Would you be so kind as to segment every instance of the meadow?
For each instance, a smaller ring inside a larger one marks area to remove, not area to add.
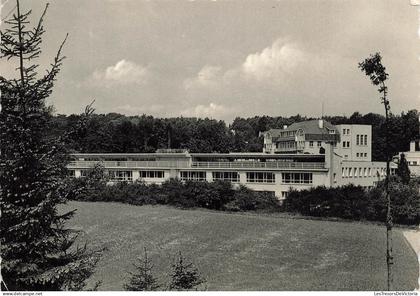
[[[179,251],[196,265],[207,282],[204,288],[210,290],[386,290],[385,230],[383,226],[371,224],[293,219],[274,214],[264,215],[249,213],[231,213],[211,211],[202,209],[185,210],[164,206],[136,206],[118,203],[102,202],[70,202],[60,210],[77,209],[76,214],[67,226],[83,231],[79,242],[87,241],[90,248],[107,247],[96,269],[95,273],[89,280],[90,285],[99,280],[103,281],[98,290],[122,290],[128,271],[133,271],[132,265],[137,257],[142,255],[145,246],[155,265],[155,273],[164,287],[169,280],[170,265]],[[395,229],[394,234],[394,285],[396,290],[415,290],[417,281],[418,269],[416,255],[404,238],[400,229]]]

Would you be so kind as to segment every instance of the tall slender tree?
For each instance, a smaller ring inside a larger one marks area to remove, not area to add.
[[[410,173],[411,175],[408,164],[404,153],[401,153],[399,162],[398,163],[397,174],[401,179],[402,183],[407,184],[409,184],[410,180]]]
[[[17,60],[17,78],[0,77],[1,104],[0,121],[0,190],[1,224],[0,232],[2,265],[1,272],[3,279],[2,288],[12,290],[78,290],[84,288],[84,280],[91,274],[98,259],[98,254],[87,251],[86,246],[80,247],[74,245],[77,233],[65,228],[65,222],[73,215],[74,211],[58,214],[57,205],[66,201],[66,192],[63,180],[66,173],[67,154],[62,137],[53,139],[48,136],[52,109],[46,105],[45,100],[51,94],[55,80],[60,70],[63,58],[61,53],[66,37],[60,46],[49,70],[43,75],[38,75],[37,70],[38,66],[35,62],[41,52],[40,46],[44,32],[43,22],[48,6],[46,6],[36,26],[28,29],[31,11],[21,12],[19,0],[16,0],[16,12],[5,22],[8,27],[1,32],[0,57],[9,60]]]
[[[387,237],[387,249],[386,253],[387,265],[387,286],[388,290],[392,289],[393,276],[392,271],[393,260],[392,249],[392,229],[393,225],[391,201],[389,181],[390,181],[390,163],[391,157],[389,149],[389,130],[390,102],[387,96],[388,92],[388,88],[385,82],[388,78],[389,74],[386,72],[386,68],[382,64],[382,58],[380,53],[375,53],[359,64],[359,68],[369,77],[373,85],[378,86],[378,91],[380,95],[381,102],[384,106],[385,110],[385,121],[386,165],[385,192],[387,203],[386,231]]]

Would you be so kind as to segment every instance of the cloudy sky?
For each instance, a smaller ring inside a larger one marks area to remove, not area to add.
[[[47,65],[65,34],[70,33],[64,52],[67,57],[50,101],[59,113],[80,113],[94,98],[97,113],[117,112],[129,115],[146,114],[157,116],[195,116],[231,120],[237,116],[272,115],[288,116],[298,114],[320,117],[322,102],[326,114],[342,115],[355,112],[383,112],[376,89],[357,67],[359,62],[378,50],[390,75],[389,88],[392,111],[396,113],[415,108],[420,110],[420,52],[419,7],[411,5],[409,0],[298,1],[180,1],[102,0],[52,0],[45,22],[45,34],[41,64]],[[39,16],[45,0],[23,0],[22,7],[33,9],[33,16]],[[0,61],[0,71],[3,76],[12,77],[15,63]],[[2,18],[15,6],[14,0],[1,0],[4,4],[1,12]]]

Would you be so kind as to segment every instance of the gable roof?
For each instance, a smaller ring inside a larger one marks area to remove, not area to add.
[[[306,134],[323,134],[328,133],[329,130],[335,130],[337,133],[338,131],[335,126],[330,123],[330,122],[323,120],[323,129],[319,128],[319,120],[310,120],[306,121],[298,122],[294,123],[284,130],[285,131],[297,131],[295,130],[302,129],[305,133]]]
[[[293,132],[302,129],[304,132],[306,140],[338,140],[339,134],[338,129],[328,121],[323,120],[323,128],[319,128],[319,120],[317,119],[315,120],[311,120],[299,122],[294,123],[285,129],[269,129],[266,133],[270,134],[273,139],[276,140],[280,139],[285,140],[292,137],[291,136],[281,137],[281,133],[293,131]],[[333,135],[328,132],[332,130],[336,131]]]

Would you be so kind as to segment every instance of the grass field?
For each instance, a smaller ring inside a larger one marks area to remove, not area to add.
[[[97,280],[103,280],[100,290],[121,290],[135,257],[142,254],[145,246],[155,264],[155,271],[162,283],[169,281],[167,272],[175,254],[180,250],[195,263],[207,281],[207,290],[386,290],[385,231],[384,227],[359,223],[316,221],[247,214],[233,214],[200,210],[183,210],[161,206],[135,206],[113,203],[104,203],[72,202],[65,206],[66,210],[78,208],[77,213],[68,226],[86,231],[83,239],[88,241],[91,247],[104,246],[108,248],[98,265],[94,276],[89,280],[90,284]],[[395,288],[399,290],[413,290],[416,286],[418,271],[416,255],[406,242],[401,232],[396,229],[394,236],[395,269]]]

